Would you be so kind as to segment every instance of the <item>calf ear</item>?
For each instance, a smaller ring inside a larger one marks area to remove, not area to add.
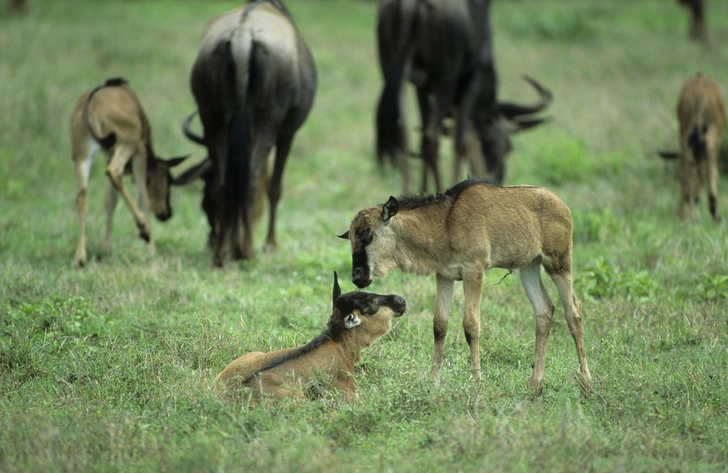
[[[353,328],[361,324],[361,321],[359,317],[352,313],[344,317],[344,323],[346,328],[349,329]]]
[[[349,230],[348,230],[337,237],[347,240],[349,239]]]
[[[396,215],[399,209],[399,204],[396,198],[395,199],[392,195],[387,202],[383,207],[382,212],[382,220],[387,224],[391,218]]]
[[[332,299],[333,297],[333,309],[335,309],[336,300],[340,297],[341,293],[341,291],[340,287],[338,283],[338,276],[335,270],[334,273],[334,281]]]

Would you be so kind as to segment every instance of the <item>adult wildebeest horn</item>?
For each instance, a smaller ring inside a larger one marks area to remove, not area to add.
[[[499,108],[502,114],[508,119],[514,119],[519,116],[533,114],[543,110],[550,102],[552,98],[552,92],[546,88],[535,80],[528,76],[523,76],[524,79],[536,88],[540,96],[540,102],[531,106],[517,104],[509,102],[503,102],[499,103]]]
[[[186,137],[195,143],[200,145],[205,146],[204,138],[194,133],[190,128],[190,124],[193,118],[200,112],[196,110],[191,114],[184,120],[182,125],[183,131]]]
[[[172,181],[172,185],[179,186],[184,186],[205,175],[210,172],[212,168],[212,164],[210,159],[207,156],[204,160],[188,169]]]
[[[662,158],[667,160],[671,160],[679,158],[679,153],[675,151],[658,151],[658,153]]]

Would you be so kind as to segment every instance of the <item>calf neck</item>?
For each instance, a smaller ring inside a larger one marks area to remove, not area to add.
[[[540,270],[541,265],[555,284],[564,308],[566,321],[576,346],[583,393],[589,392],[591,379],[587,363],[579,305],[572,287],[572,221],[569,209],[556,195],[544,188],[522,186],[502,187],[477,180],[467,180],[436,196],[390,198],[386,204],[361,210],[352,221],[349,230],[340,237],[350,240],[352,247],[352,280],[360,288],[368,286],[374,276],[383,277],[396,267],[407,273],[436,274],[437,294],[434,321],[434,349],[432,373],[436,379],[440,374],[454,281],[462,281],[464,293],[464,329],[471,356],[471,368],[474,376],[480,377],[479,343],[481,290],[485,271],[492,268],[519,269],[521,282],[533,308],[536,321],[536,351],[530,386],[535,395],[542,389],[547,344],[554,307],[541,279]]]

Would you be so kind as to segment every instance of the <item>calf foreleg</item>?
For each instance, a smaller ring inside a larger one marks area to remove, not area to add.
[[[718,157],[720,146],[719,142],[712,145],[708,152],[706,167],[708,190],[708,203],[710,212],[713,219],[716,222],[720,221],[720,216],[717,207],[718,202],[717,197],[718,180],[719,176],[718,169]]]
[[[479,269],[466,271],[463,277],[464,305],[464,315],[463,324],[466,340],[470,348],[472,376],[480,380],[481,374],[479,350],[480,319],[481,295],[484,271]]]
[[[437,286],[436,306],[433,323],[434,341],[433,363],[431,371],[431,376],[435,379],[439,379],[442,366],[445,339],[447,334],[449,310],[453,293],[454,281],[439,274],[436,276]]]
[[[538,396],[542,392],[547,347],[551,324],[554,311],[554,306],[543,284],[540,273],[541,262],[536,260],[519,269],[521,283],[530,301],[534,311],[536,339],[535,346],[535,355],[532,375],[530,379],[530,389],[533,396]]]
[[[105,201],[105,206],[107,217],[105,235],[102,246],[103,253],[107,254],[111,254],[111,238],[113,219],[113,214],[118,201],[118,196],[115,185],[110,180]]]
[[[75,257],[75,263],[77,267],[82,267],[86,264],[87,258],[85,236],[86,219],[88,204],[88,184],[90,171],[93,160],[99,149],[95,142],[87,139],[78,139],[74,136],[72,145],[73,149],[72,158],[74,162],[75,174],[79,190],[76,199],[77,210],[79,215],[79,237]]]

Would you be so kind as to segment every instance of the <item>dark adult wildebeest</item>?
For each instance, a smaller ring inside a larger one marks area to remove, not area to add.
[[[422,124],[421,155],[424,162],[422,190],[426,190],[428,173],[433,175],[436,188],[441,190],[438,166],[438,151],[443,119],[450,114],[454,115],[454,138],[457,175],[460,161],[466,152],[465,133],[472,124],[480,142],[485,167],[499,184],[504,178],[504,158],[511,148],[509,133],[539,124],[544,121],[530,116],[544,109],[551,100],[551,93],[535,81],[527,78],[541,96],[539,103],[529,106],[496,102],[497,85],[489,15],[489,0],[382,0],[380,4],[377,30],[380,63],[385,82],[376,115],[377,156],[381,163],[387,155],[403,167],[405,193],[409,186],[409,174],[406,157],[409,153],[404,111],[403,83],[406,78],[415,85]]]
[[[395,295],[386,296],[361,292],[352,292],[342,295],[336,273],[334,273],[333,300],[333,311],[325,331],[306,345],[269,352],[251,352],[233,361],[215,378],[224,391],[239,387],[251,388],[255,398],[265,394],[276,398],[301,396],[307,384],[317,373],[326,374],[332,377],[333,385],[349,400],[356,398],[356,382],[354,378],[354,365],[361,360],[361,351],[389,331],[393,317],[400,317],[406,309],[406,299]]]
[[[83,267],[86,263],[85,227],[88,202],[88,181],[92,162],[98,151],[103,150],[108,157],[106,172],[110,182],[106,199],[107,224],[102,250],[109,253],[113,213],[116,206],[119,192],[133,213],[141,238],[148,242],[150,253],[155,251],[149,218],[150,208],[161,222],[173,216],[169,200],[172,177],[169,170],[183,161],[185,157],[174,158],[167,161],[158,158],[153,151],[149,121],[138,99],[123,78],[108,79],[105,84],[83,94],[76,103],[71,119],[72,157],[79,189],[77,197],[77,205],[80,222],[79,238],[75,258],[76,266]],[[123,175],[133,173],[139,196],[139,207],[135,204],[123,182]]]
[[[700,191],[707,183],[708,191],[708,205],[713,221],[719,221],[720,217],[717,209],[718,201],[717,195],[719,174],[718,169],[718,155],[721,147],[722,137],[726,121],[726,114],[722,94],[717,84],[711,79],[699,74],[688,79],[682,88],[677,106],[677,114],[679,126],[680,152],[660,152],[661,156],[667,159],[680,158],[679,176],[681,187],[681,194],[678,207],[678,214],[680,218],[695,220],[695,205],[699,198]]]
[[[207,198],[215,264],[220,266],[229,255],[234,259],[253,258],[252,209],[261,174],[266,166],[271,149],[275,146],[275,158],[271,176],[267,186],[270,215],[266,246],[271,249],[276,247],[275,226],[277,207],[280,198],[283,170],[295,133],[304,122],[312,106],[316,88],[316,70],[310,50],[298,33],[288,11],[280,0],[256,0],[211,20],[206,26],[201,47],[191,73],[191,88],[196,100],[204,131],[203,137],[195,135],[185,126],[185,133],[190,139],[207,147],[209,163],[202,162],[199,167],[209,166],[203,200]]]
[[[518,269],[522,285],[533,307],[536,325],[535,359],[530,384],[533,393],[538,394],[542,389],[547,343],[554,310],[554,306],[541,280],[540,267],[544,268],[556,286],[565,312],[565,318],[576,346],[583,394],[588,393],[591,386],[578,301],[572,289],[572,221],[569,208],[549,189],[527,186],[501,187],[477,180],[465,180],[441,194],[397,199],[391,196],[386,204],[361,210],[352,221],[349,230],[339,237],[350,240],[352,249],[352,281],[360,288],[368,287],[374,276],[385,277],[392,269],[399,268],[404,272],[425,275],[436,273],[437,296],[434,320],[434,351],[432,373],[436,379],[440,374],[454,281],[463,281],[464,299],[464,332],[470,348],[472,374],[480,378],[479,344],[481,291],[485,271],[492,268]]]

